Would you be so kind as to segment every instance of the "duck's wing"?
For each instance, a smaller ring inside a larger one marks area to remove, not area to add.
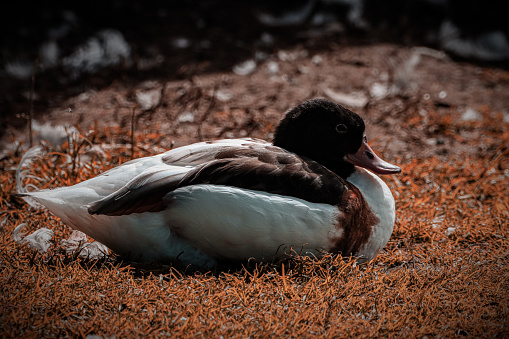
[[[346,188],[343,179],[316,162],[285,151],[280,148],[268,145],[261,147],[228,147],[214,155],[214,159],[200,166],[193,167],[186,173],[167,175],[163,171],[143,174],[135,178],[124,187],[107,197],[92,204],[89,208],[90,214],[122,215],[136,213],[161,211],[165,208],[164,195],[180,187],[203,184],[209,184],[229,186],[252,190],[263,191],[271,193],[299,198],[311,202],[335,205],[340,201]]]
[[[78,185],[93,185],[96,190],[101,190],[102,198],[89,204],[89,213],[94,214],[119,215],[155,211],[164,208],[162,199],[165,194],[175,189],[182,178],[182,173],[187,172],[193,168],[217,159],[217,155],[222,151],[233,149],[249,149],[263,147],[271,144],[263,140],[251,138],[244,138],[240,139],[228,139],[202,142],[180,147],[155,156],[145,158],[135,159],[107,171],[96,177]]]
[[[153,171],[147,171],[138,175],[121,188],[109,195],[91,204],[88,208],[89,214],[101,214],[113,216],[127,215],[133,213],[154,212],[161,211],[164,207],[164,203],[162,199],[167,193],[177,188],[180,181],[186,175],[186,171],[178,172],[170,171],[163,169],[158,169]]]
[[[178,187],[200,184],[209,184],[222,185],[260,191],[299,198],[311,202],[335,205],[339,202],[345,189],[345,182],[338,176],[323,166],[316,162],[286,151],[280,148],[271,146],[248,149],[231,149],[218,153],[216,159],[187,173],[180,183]]]

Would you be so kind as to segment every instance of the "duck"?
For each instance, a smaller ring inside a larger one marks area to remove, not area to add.
[[[254,138],[225,139],[200,142],[172,149],[157,155],[135,159],[113,168],[95,177],[71,186],[27,192],[18,190],[17,195],[25,199],[34,199],[72,228],[81,231],[120,255],[138,261],[179,262],[185,265],[210,268],[223,261],[274,260],[290,253],[308,256],[318,256],[324,253],[337,253],[364,261],[373,259],[390,239],[395,221],[395,201],[389,187],[377,175],[400,173],[400,168],[381,159],[368,144],[364,121],[359,115],[340,105],[325,99],[311,99],[287,111],[276,128],[272,143]]]

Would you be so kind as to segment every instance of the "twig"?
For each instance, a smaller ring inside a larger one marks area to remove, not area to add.
[[[38,65],[38,58],[36,58],[34,62],[34,64],[32,68],[31,81],[31,85],[29,95],[29,103],[28,130],[29,146],[32,147],[33,145],[32,127],[33,113],[33,103],[35,83],[35,71]]]
[[[131,159],[134,159],[134,134],[135,116],[135,111],[137,106],[136,103],[133,107],[131,118]]]
[[[198,125],[198,136],[200,141],[204,140],[203,139],[202,128],[203,124],[210,114],[216,103],[215,97],[219,86],[216,84],[213,89],[213,91],[209,101],[209,104],[207,108],[201,118]]]

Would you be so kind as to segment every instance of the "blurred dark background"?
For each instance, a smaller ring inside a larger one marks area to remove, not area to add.
[[[115,79],[130,82],[153,78],[180,79],[204,72],[231,71],[233,66],[249,58],[262,59],[267,55],[297,44],[311,50],[327,50],[333,44],[341,46],[387,42],[410,46],[421,45],[442,50],[458,60],[505,68],[509,65],[509,27],[505,2],[480,0],[303,0],[287,2],[268,1],[197,0],[193,1],[166,1],[142,0],[130,1],[111,0],[107,1],[29,1],[5,2],[1,5],[0,76],[0,115],[2,124],[10,117],[26,110],[33,75],[35,79],[36,111],[42,111],[50,105],[92,87],[99,88],[106,86]]]

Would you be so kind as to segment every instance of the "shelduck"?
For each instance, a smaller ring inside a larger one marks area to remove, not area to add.
[[[18,196],[33,198],[71,227],[87,234],[119,254],[138,260],[163,262],[177,259],[187,266],[212,267],[220,260],[271,260],[291,251],[306,255],[318,255],[324,252],[333,252],[366,260],[373,258],[387,243],[392,233],[395,220],[395,201],[388,187],[376,174],[400,173],[400,168],[380,159],[367,144],[363,119],[355,113],[335,103],[322,99],[313,99],[300,104],[287,112],[275,131],[273,143],[251,138],[221,140],[201,142],[174,149],[158,155],[133,160],[73,186],[32,192],[18,192]]]

